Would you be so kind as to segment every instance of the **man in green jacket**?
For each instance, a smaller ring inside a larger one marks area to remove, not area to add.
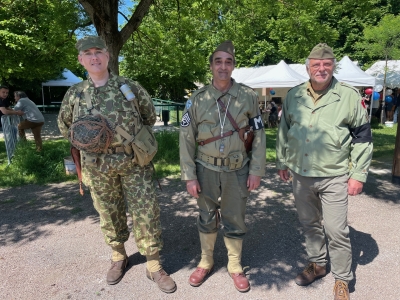
[[[276,148],[278,173],[283,181],[289,181],[289,169],[293,177],[293,191],[300,222],[303,224],[309,264],[295,279],[296,284],[304,286],[326,275],[327,249],[325,237],[329,240],[328,247],[332,273],[336,281],[334,288],[335,299],[349,299],[348,283],[354,278],[351,269],[352,257],[347,220],[348,195],[356,195],[360,193],[366,180],[373,150],[371,130],[367,112],[362,103],[361,97],[357,89],[339,82],[333,77],[336,61],[332,49],[324,43],[315,46],[306,61],[306,65],[310,80],[291,89],[288,93],[282,108],[282,116],[278,132]]]

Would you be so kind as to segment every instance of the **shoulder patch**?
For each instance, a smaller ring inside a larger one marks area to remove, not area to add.
[[[187,111],[192,105],[192,101],[189,99],[188,101],[187,99],[186,106]]]
[[[180,127],[187,127],[189,126],[191,122],[191,118],[189,112],[187,111],[182,117],[180,125],[182,126]]]

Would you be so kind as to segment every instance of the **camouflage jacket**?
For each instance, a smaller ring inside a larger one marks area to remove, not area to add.
[[[103,86],[95,88],[90,77],[88,80],[89,85],[87,91],[91,97],[92,106],[115,125],[119,125],[123,129],[130,134],[136,134],[140,120],[135,109],[133,108],[132,101],[127,101],[119,88],[124,83],[128,84],[135,95],[139,106],[139,110],[143,120],[143,125],[153,126],[156,121],[156,112],[151,98],[147,91],[138,83],[132,80],[111,73],[108,82]],[[68,130],[75,118],[88,114],[87,105],[83,91],[85,83],[81,82],[73,86],[68,90],[63,99],[58,117],[58,124],[61,134],[68,139]],[[97,160],[95,166],[100,172],[108,172],[110,166],[126,166],[127,170],[131,168],[131,158],[123,153],[117,154],[97,154]],[[88,184],[87,180],[90,175],[87,170],[84,160],[88,153],[81,153],[83,183]],[[111,147],[121,146],[123,141],[120,135],[116,134],[112,143]],[[74,116],[74,109],[75,105],[79,105],[78,112],[78,116]]]
[[[139,117],[132,106],[132,102],[128,101],[119,89],[120,85],[127,83],[135,95],[139,105],[139,110],[143,120],[143,124],[153,126],[156,121],[156,112],[151,97],[143,87],[138,83],[132,80],[115,75],[112,72],[106,85],[99,87],[94,87],[92,80],[88,79],[89,86],[87,92],[89,93],[93,107],[115,125],[120,126],[129,133],[136,133],[136,129],[140,123]],[[67,91],[62,102],[58,118],[58,124],[61,134],[68,139],[68,130],[75,118],[88,114],[86,101],[83,92],[83,82],[73,86]],[[121,145],[121,137],[116,134],[111,146],[117,146]],[[74,108],[77,104],[79,105],[78,116],[73,116]]]

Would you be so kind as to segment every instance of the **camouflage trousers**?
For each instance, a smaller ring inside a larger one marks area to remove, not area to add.
[[[140,254],[145,255],[151,255],[156,253],[162,248],[160,214],[160,208],[155,194],[155,190],[152,180],[153,167],[149,165],[141,167],[125,157],[120,160],[112,160],[118,163],[106,166],[108,171],[104,172],[104,160],[102,169],[96,166],[85,166],[87,179],[94,205],[100,217],[100,224],[106,243],[113,247],[120,245],[127,241],[129,237],[129,232],[126,213],[128,211],[132,218],[133,222],[133,226],[132,231]]]

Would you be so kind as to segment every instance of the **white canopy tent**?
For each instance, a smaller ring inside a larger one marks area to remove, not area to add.
[[[353,86],[360,87],[370,86],[373,87],[375,86],[375,78],[363,71],[353,62],[352,62],[348,56],[344,56],[339,62],[337,66],[336,71],[334,74],[338,81],[346,83]]]
[[[261,75],[275,67],[276,66],[272,65],[270,66],[266,66],[247,68],[238,68],[233,70],[232,74],[232,78],[234,78],[236,82],[240,83],[247,84],[247,81],[252,80],[252,79]]]
[[[51,85],[52,86],[71,86],[82,81],[82,79],[81,79],[75,75],[69,70],[65,68],[62,74],[62,78],[48,81],[42,83],[42,92],[43,110],[44,108],[44,86],[48,86],[50,90]]]
[[[295,86],[304,82],[308,80],[308,78],[296,72],[292,69],[282,60],[281,60],[277,65],[263,74],[250,80],[246,81],[246,84],[253,88],[270,88],[291,87]]]
[[[376,84],[384,86],[384,80],[385,68],[386,70],[386,87],[393,88],[400,88],[400,60],[388,60],[386,69],[386,61],[379,61],[373,64],[370,68],[366,70],[366,73],[376,78]]]

